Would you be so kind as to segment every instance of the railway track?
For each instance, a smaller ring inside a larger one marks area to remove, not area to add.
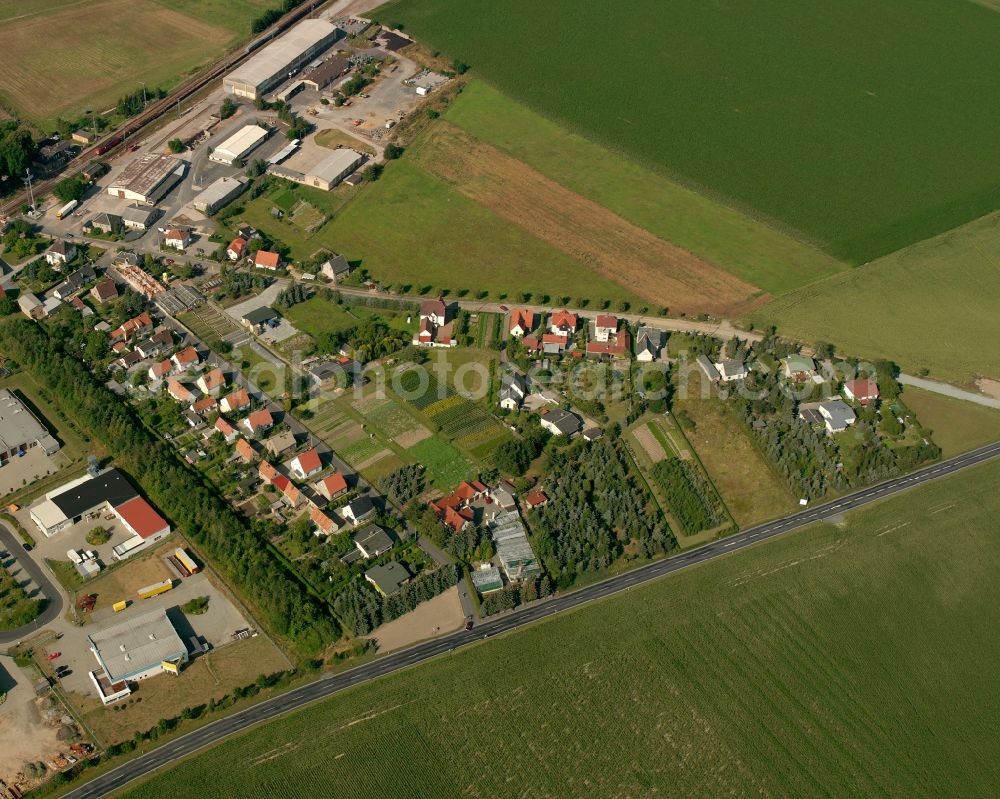
[[[113,131],[74,158],[57,176],[31,184],[34,196],[39,198],[50,192],[59,180],[77,175],[95,158],[111,158],[120,153],[137,135],[171,109],[201,90],[253,55],[261,48],[297,22],[313,13],[317,7],[325,4],[325,0],[314,0],[304,3],[281,17],[271,27],[235,52],[231,53],[201,73],[174,88],[163,98],[148,104],[142,112],[126,121],[117,131]],[[25,190],[6,199],[4,204],[14,209],[30,202],[29,191]],[[98,152],[117,137],[119,141],[104,152]]]

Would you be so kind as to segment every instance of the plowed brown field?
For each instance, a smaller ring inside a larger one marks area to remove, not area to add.
[[[728,314],[743,312],[769,298],[764,292],[683,249],[661,239],[603,207],[563,187],[522,162],[442,121],[433,126],[413,155],[420,166],[452,185],[456,190],[589,267],[659,307],[667,307],[672,312]]]

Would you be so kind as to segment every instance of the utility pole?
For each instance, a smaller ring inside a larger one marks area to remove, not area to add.
[[[31,211],[33,216],[36,212],[34,199],[33,197],[32,182],[33,176],[29,168],[26,172],[26,176],[24,180],[28,187],[30,202]]]
[[[146,86],[146,85],[143,81],[142,85],[143,91],[143,108],[145,108],[147,103]]]

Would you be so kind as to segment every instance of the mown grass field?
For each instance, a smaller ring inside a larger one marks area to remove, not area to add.
[[[941,447],[943,457],[950,457],[1000,439],[1000,411],[911,386],[906,386],[901,396],[902,400],[927,430],[931,431],[934,442]]]
[[[361,188],[361,193],[318,232],[327,245],[353,260],[358,259],[378,280],[415,291],[423,287],[472,292],[488,291],[493,298],[530,292],[537,298],[568,294],[640,304],[640,299],[614,282],[582,266],[578,262],[452,188],[405,158],[389,165],[381,181]],[[270,231],[275,226],[262,219],[263,228]]]
[[[851,514],[843,526],[820,525],[677,575],[356,689],[223,743],[121,794],[127,798],[245,796],[312,797],[328,789],[343,797],[540,796],[877,796],[987,796],[1000,780],[1000,738],[994,732],[1000,697],[986,677],[1000,653],[1000,609],[992,586],[1000,561],[1000,541],[992,521],[1000,510],[1000,498],[991,488],[1000,477],[1000,464],[991,464]],[[370,752],[381,751],[385,768],[371,768]],[[519,711],[498,722],[514,701]]]
[[[383,20],[405,23],[406,30],[436,49],[471,64],[476,73],[521,101],[577,131],[712,194],[728,198],[803,233],[843,259],[862,263],[990,212],[1000,205],[1000,148],[995,137],[1000,109],[992,100],[1000,90],[994,55],[1000,47],[1000,16],[984,6],[951,0],[822,0],[807,7],[796,0],[709,2],[698,0],[633,0],[621,18],[599,3],[511,1],[484,5],[455,0],[396,0],[374,14]]]
[[[114,106],[120,96],[145,84],[169,88],[192,70],[218,56],[241,37],[249,38],[249,21],[269,5],[269,0],[97,0],[85,3],[40,3],[33,0],[12,0],[0,12],[0,69],[5,77],[0,83],[0,102],[46,130],[58,116],[73,116],[89,109],[98,113]]]
[[[686,431],[685,435],[697,454],[737,523],[744,528],[793,511],[796,506],[796,499],[787,485],[775,472],[755,447],[749,434],[740,422],[716,399],[696,399],[676,402],[676,411],[685,411],[695,424],[694,429]]]
[[[777,324],[780,333],[810,342],[821,339],[834,342],[842,352],[870,358],[889,357],[911,373],[926,367],[933,378],[967,384],[979,375],[1000,379],[1000,315],[996,311],[996,290],[1000,260],[1000,214],[992,214],[953,231],[905,249],[862,267],[784,295],[747,316],[758,325]]]
[[[481,81],[475,79],[465,88],[445,114],[446,119],[479,139],[501,149],[560,184],[610,210],[656,236],[684,248],[755,286],[776,294],[844,270],[848,266],[817,249],[750,216],[687,187],[559,125]]]

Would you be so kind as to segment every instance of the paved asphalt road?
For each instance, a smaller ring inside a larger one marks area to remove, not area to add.
[[[0,633],[0,645],[4,646],[13,644],[32,634],[59,617],[63,609],[64,603],[62,596],[47,576],[44,571],[26,552],[20,539],[4,525],[0,523],[0,550],[5,550],[15,557],[22,569],[31,577],[42,593],[49,601],[47,607],[39,617],[29,624],[15,630]]]
[[[287,713],[351,687],[408,667],[458,648],[517,628],[688,567],[738,550],[895,494],[1000,456],[1000,441],[906,475],[682,553],[564,595],[549,598],[478,626],[471,631],[464,630],[396,652],[346,672],[326,677],[197,729],[116,768],[65,795],[69,799],[97,799],[176,760],[257,724]]]

